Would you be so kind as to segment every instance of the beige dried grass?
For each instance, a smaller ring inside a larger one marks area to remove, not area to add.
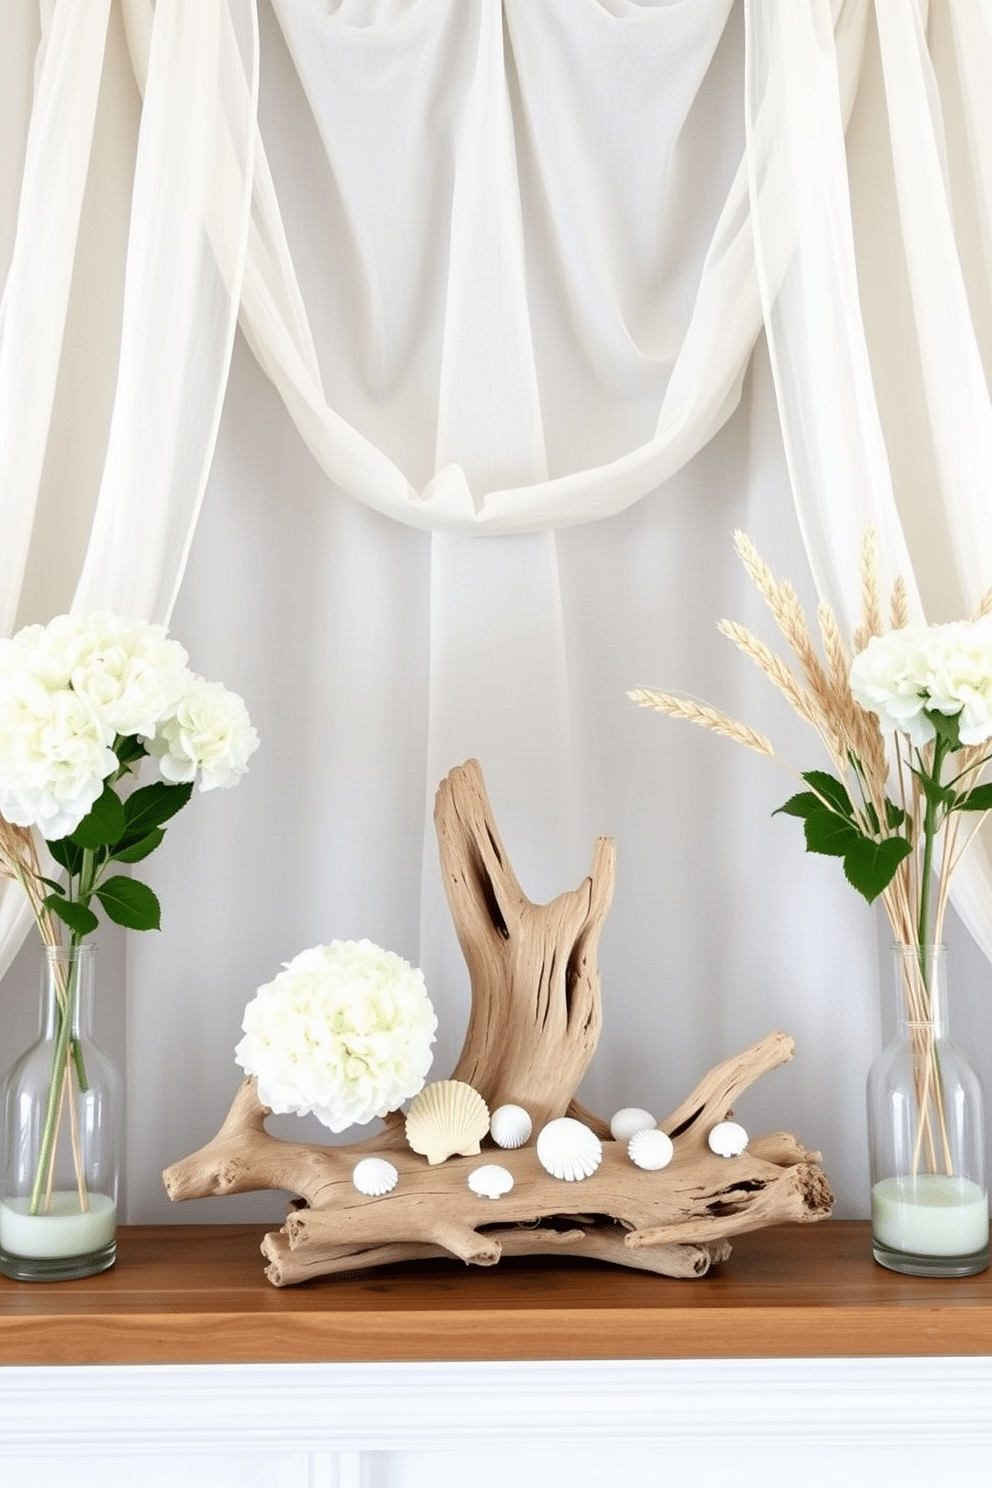
[[[895,630],[902,629],[908,626],[910,622],[908,594],[905,578],[901,575],[897,575],[893,585],[890,601],[890,629]],[[987,597],[992,598],[992,590]]]
[[[985,617],[992,613],[992,588],[989,588],[983,595],[974,613],[973,618],[977,620]]]
[[[843,709],[838,712],[834,686],[829,672],[830,658],[825,666],[817,650],[811,630],[793,585],[788,580],[778,580],[759,554],[752,540],[740,530],[734,534],[734,546],[746,569],[766,603],[783,637],[799,663],[805,683],[805,689],[798,685],[794,697],[755,651],[753,658],[785,694],[796,711],[830,740],[831,757],[836,758],[839,750],[842,757],[844,744]],[[738,633],[748,634],[733,622],[724,621],[719,628],[739,645]],[[777,666],[784,667],[781,659],[776,657]]]
[[[868,528],[863,539],[859,564],[859,572],[861,595],[861,620],[853,635],[853,647],[855,654],[863,650],[871,638],[883,634],[883,627],[877,559],[876,539],[874,529]]]
[[[14,880],[20,885],[29,901],[43,944],[60,945],[61,938],[54,918],[44,904],[42,872],[34,835],[32,829],[12,824],[0,815],[0,876]]]
[[[680,695],[649,688],[637,688],[627,693],[628,697],[638,705],[655,709],[675,718],[694,723],[722,736],[727,737],[765,756],[775,757],[775,751],[769,740],[752,729],[709,705]]]
[[[882,634],[883,626],[874,533],[866,533],[860,556],[861,615],[858,630],[848,645],[832,608],[821,602],[817,611],[820,650],[791,583],[777,579],[751,539],[740,530],[734,534],[734,545],[745,569],[764,600],[784,640],[799,665],[797,670],[743,624],[725,619],[718,624],[719,632],[734,643],[776,687],[800,718],[816,728],[832,767],[841,780],[853,781],[851,800],[863,830],[873,836],[872,815],[882,836],[888,833],[886,805],[890,766],[878,719],[859,705],[850,688],[851,656],[874,634]],[[642,687],[629,695],[637,703],[701,725],[771,757],[776,757],[771,742],[749,727],[704,703],[672,693]],[[890,887],[894,922],[902,921],[910,900],[912,870],[907,859]],[[913,779],[899,778],[903,809],[915,820],[918,810],[918,796]],[[890,598],[891,618],[904,620],[908,613],[905,585],[897,581]]]
[[[778,689],[797,712],[816,727],[820,719],[820,710],[814,697],[805,689],[785,662],[747,628],[736,622],[722,619],[717,626],[720,633],[735,644],[743,653],[749,657]]]
[[[850,687],[851,655],[885,632],[874,532],[864,537],[859,563],[861,615],[849,649],[832,608],[822,603],[817,610],[821,658],[792,586],[777,579],[747,536],[735,533],[735,546],[745,568],[767,604],[784,639],[799,664],[800,675],[747,627],[724,619],[717,628],[754,662],[804,720],[814,725],[847,795],[863,837],[877,841],[897,835],[912,846],[880,894],[897,942],[915,945],[926,920],[929,869],[934,827],[918,778],[934,768],[933,744],[920,751],[894,745],[890,753],[876,715],[860,706]],[[917,1091],[919,1113],[913,1171],[922,1160],[930,1171],[953,1172],[937,1067],[929,1046],[924,1087]],[[699,723],[775,758],[770,741],[710,706],[649,688],[630,693],[635,702]],[[944,822],[933,933],[940,942],[951,877],[985,813],[962,825],[960,814]],[[961,750],[956,792],[978,782],[990,759],[986,748]],[[893,631],[908,626],[910,614],[906,583],[897,577],[888,596],[888,618]],[[912,1017],[925,1023],[930,1008],[925,978],[918,988],[906,987]],[[821,795],[817,774],[807,771],[806,785],[832,809],[831,788]],[[992,589],[984,597],[974,618],[992,614]],[[918,843],[927,843],[922,860]]]

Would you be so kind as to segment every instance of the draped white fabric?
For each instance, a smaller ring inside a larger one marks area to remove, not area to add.
[[[11,32],[1,67],[0,253],[7,268],[0,328],[0,586],[6,628],[75,603],[167,618],[201,670],[244,693],[264,744],[237,792],[194,802],[148,867],[164,905],[164,933],[127,941],[130,1219],[278,1216],[271,1196],[169,1209],[157,1173],[215,1129],[236,1082],[232,1054],[244,1001],[286,958],[317,940],[366,934],[423,964],[442,1020],[435,1069],[445,1074],[461,1042],[468,988],[440,887],[429,809],[438,779],[463,757],[478,755],[524,889],[543,900],[582,878],[597,832],[618,840],[618,892],[601,950],[607,1028],[582,1096],[599,1109],[635,1102],[665,1113],[708,1065],[779,1025],[797,1036],[799,1058],[748,1096],[747,1125],[791,1127],[822,1150],[844,1214],[865,1209],[862,1083],[879,1024],[874,918],[828,862],[804,858],[795,825],[769,816],[791,783],[730,744],[634,710],[625,690],[649,682],[707,696],[773,735],[800,769],[814,764],[813,739],[713,631],[721,614],[766,624],[732,557],[730,534],[740,525],[813,604],[817,589],[851,619],[861,531],[874,522],[887,574],[905,573],[920,611],[937,620],[968,611],[992,580],[985,474],[990,468],[992,165],[988,93],[992,8],[982,0],[802,0],[476,0],[260,0],[139,0],[49,3]],[[992,872],[977,852],[957,901],[976,943],[992,954]],[[959,936],[969,987],[959,1022],[988,1021],[985,959]],[[0,964],[14,955],[24,928],[10,895],[0,903]],[[23,955],[3,984],[0,1030],[10,1033]],[[98,284],[106,313],[84,317]]]
[[[116,387],[100,484],[78,580],[61,602],[83,610],[104,606],[120,613],[165,619],[170,611],[208,474],[233,340],[246,244],[257,102],[257,29],[253,5],[234,2],[231,6],[166,4],[157,7],[149,36],[144,109],[135,162]],[[8,633],[19,615],[53,406],[107,33],[109,2],[85,7],[56,3],[43,30],[13,250],[0,313],[0,516],[4,521],[3,623]],[[0,965],[6,964],[28,922],[11,892],[2,905]],[[232,26],[240,10],[249,50],[245,69]]]

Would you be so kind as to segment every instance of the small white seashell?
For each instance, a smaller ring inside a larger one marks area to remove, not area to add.
[[[538,1159],[550,1176],[567,1181],[580,1181],[594,1173],[602,1161],[602,1143],[591,1129],[573,1118],[562,1117],[553,1120],[543,1127],[538,1137],[536,1147]]]
[[[628,1144],[628,1154],[632,1162],[643,1171],[658,1171],[666,1167],[671,1161],[674,1154],[673,1144],[669,1136],[658,1128],[653,1127],[635,1132]]]
[[[514,1176],[504,1167],[494,1164],[487,1164],[472,1170],[469,1174],[467,1180],[469,1188],[478,1196],[495,1200],[507,1193],[514,1187]]]
[[[355,1188],[361,1194],[372,1197],[377,1197],[391,1192],[398,1182],[398,1171],[392,1163],[378,1157],[371,1157],[360,1160],[353,1170],[352,1181]]]
[[[528,1141],[532,1131],[532,1122],[528,1113],[523,1107],[513,1104],[506,1104],[497,1108],[492,1114],[490,1125],[490,1133],[496,1145],[504,1149],[517,1149]]]
[[[656,1127],[656,1121],[652,1114],[641,1108],[623,1108],[614,1114],[610,1122],[611,1134],[616,1141],[627,1141],[639,1131]]]
[[[481,1149],[481,1141],[489,1130],[490,1120],[488,1107],[482,1097],[465,1082],[449,1080],[432,1083],[425,1087],[411,1102],[406,1119],[406,1136],[412,1150],[426,1156],[430,1165],[438,1164],[454,1154],[466,1156],[478,1154]]]
[[[728,1157],[738,1156],[743,1153],[748,1143],[748,1135],[743,1127],[733,1121],[724,1121],[714,1126],[709,1135],[708,1142],[710,1148],[717,1156]]]

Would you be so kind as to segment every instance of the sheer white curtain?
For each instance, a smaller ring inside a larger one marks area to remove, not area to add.
[[[165,930],[128,941],[129,1206],[131,1219],[279,1216],[272,1197],[168,1209],[157,1172],[213,1132],[236,1083],[231,1053],[244,1001],[295,950],[335,935],[370,935],[424,965],[442,1021],[435,1069],[445,1074],[461,1039],[468,988],[440,889],[429,807],[440,775],[470,753],[481,758],[499,820],[526,891],[542,900],[583,877],[597,832],[617,837],[620,881],[602,949],[606,1029],[584,1099],[670,1109],[706,1066],[778,1025],[797,1035],[800,1058],[749,1096],[748,1124],[791,1128],[822,1149],[844,1213],[864,1209],[862,1082],[876,1030],[875,918],[772,811],[792,785],[729,744],[633,710],[625,690],[652,681],[707,696],[773,734],[802,769],[812,741],[714,632],[721,614],[764,623],[730,550],[739,525],[814,604],[816,586],[847,615],[862,528],[875,522],[887,565],[907,573],[929,614],[938,584],[960,613],[983,588],[985,389],[989,160],[981,61],[990,47],[987,6],[886,3],[548,0],[263,1],[237,0],[139,0],[82,7],[58,0],[43,6],[31,135],[10,131],[20,203],[0,324],[0,459],[19,462],[0,489],[16,536],[1,565],[9,625],[75,601],[168,617],[200,669],[244,693],[264,743],[243,786],[182,816],[152,864]],[[135,133],[112,178],[127,177],[128,254],[105,335],[120,375],[102,404],[73,364],[73,304],[85,298],[76,224],[108,177],[100,115],[116,82]],[[104,440],[75,489],[52,479],[85,411]],[[53,510],[76,525],[60,586],[44,581]],[[976,868],[962,906],[975,937],[992,946],[990,897]],[[914,398],[911,436],[930,461],[908,458],[899,409]],[[903,489],[906,469],[940,472],[932,489]],[[888,329],[898,321],[914,358],[893,358]],[[94,114],[94,167],[80,128]]]
[[[462,531],[521,532],[608,516],[655,488],[704,444],[733,408],[760,321],[747,217],[745,173],[724,183],[725,160],[700,194],[709,219],[701,274],[693,224],[693,255],[679,251],[676,214],[656,210],[672,189],[679,138],[732,8],[728,3],[611,9],[595,3],[409,5],[398,10],[279,1],[275,8],[307,93],[330,169],[325,188],[338,198],[344,241],[336,246],[357,298],[349,329],[363,348],[342,390],[340,364],[328,372],[336,396],[348,399],[367,428],[377,411],[355,401],[356,372],[368,398],[398,403],[406,381],[430,375],[433,395],[418,411],[433,444],[420,448],[394,426],[378,440],[411,475],[403,485],[390,470],[353,472],[356,437],[325,411],[320,388],[293,376],[302,367],[281,327],[261,354],[326,472],[375,507],[413,525]],[[576,352],[576,392],[594,398],[601,432],[576,461],[574,427],[544,426],[554,414],[547,338],[566,336]],[[603,56],[617,76],[635,81],[624,112],[603,105]],[[673,280],[667,295],[651,294],[663,263]],[[604,392],[616,395],[618,417],[601,417]],[[321,348],[337,363],[350,352],[347,342]],[[543,309],[535,282],[551,301]]]
[[[212,455],[235,329],[247,238],[257,103],[257,23],[251,3],[188,5],[164,0],[146,31],[143,63],[144,105],[137,144],[114,396],[103,464],[78,573],[59,607],[105,607],[148,618],[167,619],[183,567]],[[0,511],[5,536],[0,595],[0,622],[8,634],[19,619],[38,618],[24,580],[32,564],[43,566],[52,528],[37,517],[78,246],[82,204],[91,159],[98,94],[108,52],[109,0],[84,7],[60,0],[43,8],[33,105],[26,143],[16,226],[0,315]],[[19,896],[8,890],[0,907],[0,965],[8,965],[28,924]],[[84,488],[60,503],[72,524],[94,500]]]
[[[886,442],[899,444],[900,424],[883,427],[875,385],[884,377],[885,359],[872,362],[862,311],[844,129],[853,102],[832,41],[835,31],[829,0],[797,7],[748,5],[748,149],[756,245],[768,339],[796,507],[819,591],[853,629],[859,609],[856,568],[850,559],[867,524],[876,527],[885,577],[905,576],[918,619],[972,614],[992,582],[989,477],[992,467],[992,411],[978,334],[988,290],[978,281],[979,303],[973,311],[965,270],[971,252],[962,202],[954,219],[943,112],[957,106],[972,123],[959,164],[977,186],[978,221],[988,221],[982,166],[988,144],[973,126],[983,105],[980,63],[992,44],[992,9],[983,5],[942,7],[939,23],[953,32],[953,48],[936,33],[931,57],[927,4],[878,2],[874,14],[896,213],[892,271],[905,272],[914,361],[920,378],[933,477],[930,490],[894,490]],[[980,843],[958,871],[954,902],[987,956],[992,956],[992,859]],[[839,9],[840,26],[859,38],[855,52],[862,57],[870,7],[849,1]],[[916,504],[920,542],[911,549],[906,537],[906,506]],[[938,595],[931,545],[948,549]],[[864,234],[878,229],[877,209],[858,225]]]

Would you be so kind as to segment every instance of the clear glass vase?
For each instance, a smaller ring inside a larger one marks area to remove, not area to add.
[[[112,1267],[116,1256],[116,1222],[123,1127],[123,1086],[115,1063],[92,1039],[96,949],[85,943],[71,948],[43,947],[40,1038],[16,1061],[0,1086],[0,1273],[21,1280],[70,1280]]]
[[[894,1039],[873,1062],[866,1085],[872,1202],[872,1238],[874,1258],[883,1266],[902,1273],[934,1277],[965,1276],[984,1270],[989,1264],[989,1210],[985,1172],[983,1095],[977,1075],[947,1035],[945,947],[893,946],[898,1026]]]

